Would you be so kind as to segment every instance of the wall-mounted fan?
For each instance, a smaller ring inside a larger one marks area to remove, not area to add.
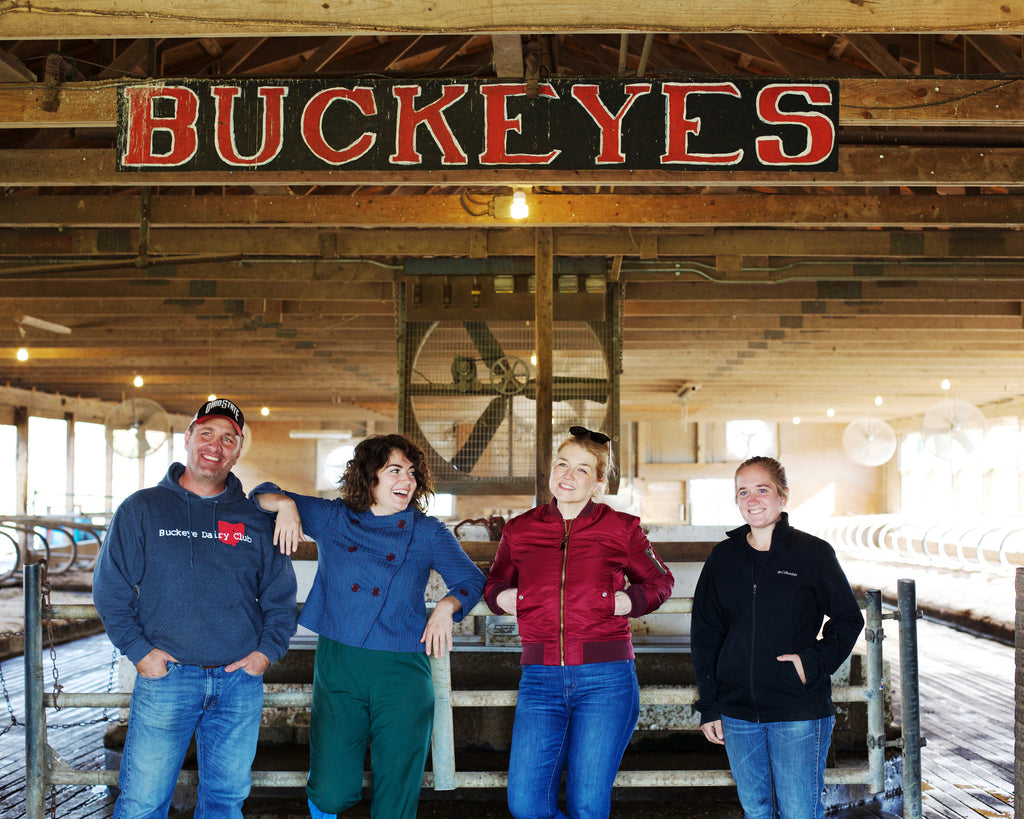
[[[888,462],[896,451],[897,443],[897,436],[893,428],[886,422],[870,417],[862,417],[852,422],[845,428],[842,438],[843,449],[851,460],[860,465],[870,467],[876,467]]]
[[[531,320],[516,320],[524,301],[532,311],[533,296],[526,289],[491,299],[496,303],[450,309],[444,321],[406,320],[406,311],[400,310],[400,421],[402,431],[420,443],[428,457],[437,491],[500,494],[533,494],[535,490],[536,396],[535,329]],[[552,435],[557,444],[574,423],[615,434],[618,424],[618,353],[619,349],[618,290],[614,286],[606,293],[576,294],[588,301],[589,314],[580,309],[570,316],[560,315],[558,296],[553,325]],[[454,303],[458,301],[461,282],[452,285]],[[425,302],[433,284],[423,284]],[[486,291],[490,282],[474,289]]]
[[[157,402],[144,398],[131,398],[117,405],[107,415],[106,426],[110,433],[113,449],[118,455],[128,458],[143,458],[161,448],[168,439],[170,426],[169,419],[164,409]]]
[[[960,455],[970,455],[982,442],[987,424],[987,420],[979,408],[965,400],[953,398],[945,398],[928,409],[923,418],[921,432],[926,447],[939,457],[948,458]]]

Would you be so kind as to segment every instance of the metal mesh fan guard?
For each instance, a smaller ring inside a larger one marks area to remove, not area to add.
[[[535,472],[535,425],[536,369],[534,362],[534,328],[526,322],[443,321],[425,328],[410,365],[406,389],[418,438],[429,444],[428,455],[436,477],[449,480],[470,477],[475,480],[533,479]],[[574,423],[606,431],[610,423],[610,378],[603,324],[580,321],[555,321],[553,328],[553,439],[558,442]]]

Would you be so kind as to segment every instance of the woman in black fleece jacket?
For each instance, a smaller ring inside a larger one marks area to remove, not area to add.
[[[857,601],[829,543],[791,527],[783,509],[789,494],[784,468],[773,458],[757,457],[743,462],[735,474],[736,501],[746,525],[734,530],[714,548],[700,574],[694,597],[691,633],[693,662],[698,686],[702,733],[713,743],[725,745],[746,819],[822,819],[824,766],[835,718],[829,677],[850,654],[864,623]]]

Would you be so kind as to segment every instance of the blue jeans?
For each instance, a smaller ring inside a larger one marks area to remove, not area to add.
[[[725,744],[731,770],[736,783],[739,799],[747,819],[822,819],[824,812],[822,798],[825,765],[835,716],[814,720],[754,723],[722,715]]]
[[[633,660],[570,666],[523,665],[515,715],[509,770],[508,807],[516,819],[608,819],[610,808],[612,784],[637,721],[639,708],[639,691]],[[560,811],[558,805],[559,786],[563,769],[566,773],[567,814]]]
[[[242,816],[241,807],[251,788],[250,772],[257,745],[263,702],[263,678],[247,674],[243,669],[228,674],[222,668],[204,669],[198,666],[168,663],[168,674],[158,678],[137,677],[132,694],[127,733],[119,773],[120,794],[115,804],[114,819],[140,819],[167,816],[176,780],[194,732],[196,741],[199,782],[195,819],[236,819]]]

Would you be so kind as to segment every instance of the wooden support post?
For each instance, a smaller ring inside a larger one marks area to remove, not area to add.
[[[16,431],[16,515],[27,515],[28,493],[28,447],[29,443],[28,414],[28,407],[18,406],[14,408],[14,423]]]
[[[66,426],[66,478],[65,513],[70,517],[74,517],[75,483],[75,418],[73,413],[69,412],[64,414],[64,418]]]
[[[16,469],[15,488],[16,498],[15,507],[17,515],[27,515],[28,495],[28,481],[29,409],[24,406],[15,406],[14,411],[14,423],[16,431]],[[23,531],[18,535],[19,549],[25,563],[29,561],[29,549],[33,544],[27,532]]]
[[[548,487],[548,478],[552,453],[553,350],[553,232],[551,228],[537,228],[535,235],[535,334],[537,359],[536,372],[536,504],[548,503],[551,496]]]

